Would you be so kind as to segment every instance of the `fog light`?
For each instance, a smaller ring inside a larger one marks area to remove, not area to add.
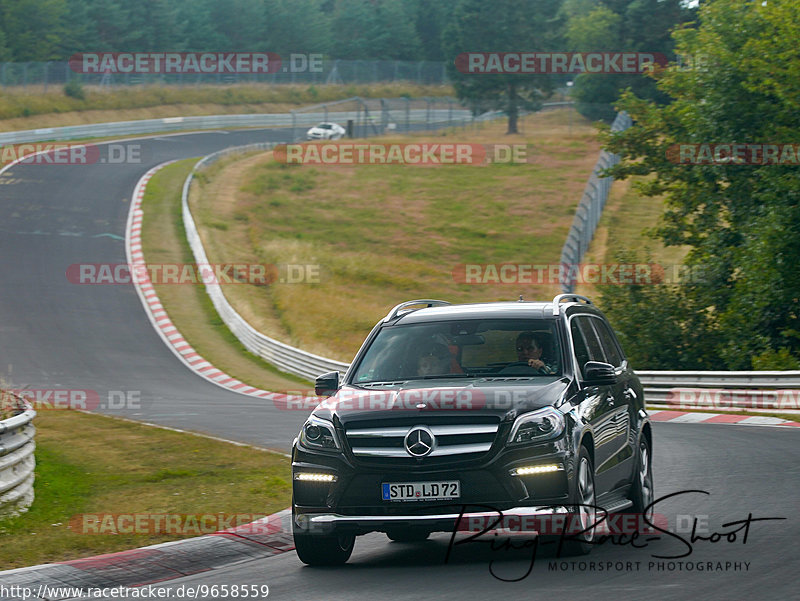
[[[337,480],[337,476],[333,474],[317,473],[301,472],[295,474],[294,479],[300,481],[327,482],[334,482]]]
[[[512,476],[523,476],[554,472],[563,470],[563,466],[559,464],[546,464],[548,465],[528,466],[514,468],[509,471]]]

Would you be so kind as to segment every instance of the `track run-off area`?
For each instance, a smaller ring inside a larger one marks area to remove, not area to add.
[[[348,565],[333,569],[307,568],[291,551],[260,559],[251,559],[158,584],[175,592],[183,585],[268,585],[271,599],[370,600],[377,598],[486,599],[545,597],[633,600],[648,599],[783,599],[795,597],[800,558],[796,550],[800,532],[796,501],[800,483],[800,452],[797,429],[696,423],[654,423],[654,472],[658,502],[656,510],[675,531],[652,540],[625,544],[607,542],[585,557],[557,559],[541,552],[532,565],[530,548],[511,549],[487,538],[453,547],[445,564],[451,537],[441,533],[420,544],[392,543],[381,533],[360,537]],[[125,232],[134,187],[145,172],[162,162],[206,155],[226,147],[287,139],[286,129],[181,134],[140,139],[142,161],[83,165],[15,165],[0,176],[0,374],[16,388],[95,391],[101,396],[137,391],[137,407],[103,410],[110,414],[287,452],[306,415],[300,411],[283,411],[267,400],[226,390],[196,375],[168,348],[152,326],[133,285],[79,286],[64,277],[69,264],[126,263]]]

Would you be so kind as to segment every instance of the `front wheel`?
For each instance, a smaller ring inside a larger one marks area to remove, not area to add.
[[[654,489],[652,469],[652,456],[649,443],[646,437],[642,436],[639,445],[631,499],[633,503],[631,510],[632,513],[642,515],[648,520],[652,520],[654,509],[653,510]]]
[[[299,558],[303,563],[313,566],[330,566],[341,565],[347,562],[353,551],[355,539],[354,535],[335,534],[327,535],[311,535],[294,532],[293,535],[296,551]]]
[[[564,524],[565,531],[563,540],[561,535],[546,535],[541,537],[541,542],[552,546],[558,555],[569,556],[588,554],[591,550],[595,536],[593,527],[597,522],[596,495],[595,489],[594,470],[591,458],[586,447],[581,446],[578,455],[575,490],[571,503],[570,511],[567,515]]]

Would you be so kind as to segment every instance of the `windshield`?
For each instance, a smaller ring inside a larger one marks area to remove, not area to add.
[[[354,374],[352,381],[356,385],[377,382],[460,377],[532,377],[561,375],[561,353],[553,320],[496,319],[451,321],[384,327],[372,342]]]
[[[322,123],[317,126],[318,129],[332,129],[332,125],[327,123]]]

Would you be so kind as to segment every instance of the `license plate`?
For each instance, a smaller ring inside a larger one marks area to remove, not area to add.
[[[460,481],[429,481],[425,482],[382,483],[382,496],[383,500],[392,501],[415,501],[448,500],[460,498]]]

